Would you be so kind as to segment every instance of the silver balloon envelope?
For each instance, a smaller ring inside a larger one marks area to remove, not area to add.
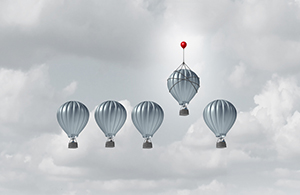
[[[152,148],[152,143],[150,138],[153,137],[154,133],[158,130],[161,125],[163,121],[164,115],[163,109],[156,103],[151,101],[145,101],[140,103],[133,108],[131,116],[133,124],[134,124],[137,129],[141,134],[144,139],[145,137],[145,141],[143,145],[143,148]]]
[[[58,109],[57,114],[57,120],[62,129],[63,129],[70,139],[69,148],[76,148],[79,146],[78,145],[75,138],[79,135],[86,125],[88,121],[89,117],[89,112],[86,106],[80,102],[76,101],[70,101],[65,103]]]
[[[215,100],[211,102],[205,107],[205,108],[203,112],[203,118],[205,122],[211,131],[215,134],[218,139],[217,144],[217,148],[222,148],[226,147],[226,143],[224,139],[224,138],[235,122],[236,121],[237,113],[236,109],[233,105],[233,104],[228,101],[224,100]]]
[[[199,78],[196,73],[191,70],[185,63],[183,63],[170,75],[167,81],[167,85],[168,89],[171,94],[182,107],[180,111],[180,115],[184,116],[189,115],[188,108],[187,110],[187,105],[197,93],[200,86],[200,83]]]
[[[108,139],[105,146],[111,148],[115,146],[115,144],[113,140],[113,138],[122,127],[126,121],[127,115],[126,111],[123,105],[118,102],[114,101],[106,101],[102,103],[96,108],[94,116],[97,123],[99,127],[103,132]]]

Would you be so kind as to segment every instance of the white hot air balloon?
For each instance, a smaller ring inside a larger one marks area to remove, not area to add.
[[[118,102],[114,101],[106,101],[102,103],[96,108],[94,116],[97,123],[99,127],[103,132],[108,139],[105,146],[109,148],[113,148],[115,145],[113,138],[122,127],[126,121],[127,115],[126,111],[123,105]]]
[[[189,111],[187,108],[187,106],[198,91],[198,90],[200,86],[200,82],[199,78],[196,73],[192,71],[184,61],[184,59],[183,58],[183,63],[170,75],[167,81],[167,86],[169,91],[174,98],[178,102],[181,107],[179,114],[181,116],[185,116],[189,115]],[[183,52],[186,46],[186,42],[182,42],[181,45],[183,49]]]
[[[70,101],[65,103],[58,109],[57,114],[57,120],[62,129],[63,129],[70,139],[69,146],[69,148],[77,148],[78,146],[76,139],[81,132],[83,130],[87,123],[89,118],[89,112],[86,106],[83,104],[77,101]]]
[[[233,104],[228,101],[224,100],[215,100],[211,102],[205,107],[205,108],[203,112],[203,118],[205,122],[210,129],[216,136],[218,139],[216,146],[218,148],[224,148],[226,147],[226,143],[224,138],[235,122],[236,121],[237,113],[236,109],[233,105]]]
[[[152,148],[152,145],[151,138],[161,125],[163,121],[164,115],[163,109],[156,103],[151,101],[145,101],[140,103],[133,108],[131,116],[133,124],[134,124],[137,129],[141,134],[144,139],[145,137],[145,141],[143,145],[143,148]]]

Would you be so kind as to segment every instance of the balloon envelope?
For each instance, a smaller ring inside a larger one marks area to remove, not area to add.
[[[233,125],[235,121],[237,116],[237,112],[233,104],[228,101],[224,100],[216,100],[211,102],[204,108],[203,115],[204,120],[207,125],[216,136],[217,137],[225,137],[226,135]]]
[[[94,116],[97,123],[100,129],[102,130],[106,137],[111,137],[115,136],[118,131],[119,131],[126,121],[127,115],[126,111],[123,105],[118,102],[114,101],[106,101],[101,104],[96,108]]]
[[[180,66],[179,69],[175,70],[169,77],[167,81],[167,86],[172,96],[176,99],[180,106],[181,105],[188,104],[191,100],[196,94],[200,86],[200,84],[199,77],[191,70],[184,67],[184,63],[181,68]]]
[[[131,116],[132,120],[133,123],[140,133],[142,134],[143,138],[149,138],[153,136],[160,126],[162,124],[164,116],[164,113],[162,109],[157,103],[150,101],[145,101],[140,103],[133,108]]]
[[[69,138],[73,138],[77,137],[87,124],[89,117],[89,112],[86,106],[83,104],[77,101],[70,101],[65,103],[58,109],[57,114],[57,120],[62,129],[65,131]]]

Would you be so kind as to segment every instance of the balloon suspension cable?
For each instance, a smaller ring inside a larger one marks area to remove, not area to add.
[[[185,69],[192,70],[186,65],[185,60],[185,49],[187,45],[188,44],[184,41],[182,41],[181,44],[180,44],[183,50],[183,62],[177,69],[177,70],[180,69]]]
[[[107,141],[114,141],[114,140],[113,136],[108,136],[107,139]]]
[[[193,86],[197,93],[199,84],[193,81],[192,78],[194,78],[194,76],[190,77],[188,77],[181,72],[182,69],[188,70],[191,71],[191,70],[187,64],[183,63],[173,72],[178,72],[184,79],[185,80],[189,81]],[[182,78],[180,79],[176,78],[177,79],[179,80],[169,89],[169,93],[172,89],[172,88],[182,80]],[[168,78],[168,80],[173,79],[175,78],[173,78]]]
[[[191,83],[196,91],[197,93],[199,84],[193,81],[192,78],[194,78],[194,76],[190,77],[188,77],[181,72],[180,70],[184,69],[187,70],[191,71],[191,70],[188,65],[183,62],[174,72],[178,72],[181,76],[182,75],[183,78]],[[169,89],[169,93],[175,85],[179,83],[182,79],[178,79],[178,81]],[[168,80],[173,79],[175,78],[168,78]]]
[[[184,53],[185,50],[183,48],[183,64],[185,64],[185,51]]]
[[[181,75],[182,75],[182,78],[168,78],[168,80],[171,79],[178,79],[178,80],[169,90],[170,93],[171,91],[175,85],[179,83],[180,81],[184,79],[185,80],[189,81],[193,86],[197,93],[199,86],[200,85],[192,80],[192,78],[195,76],[189,77],[188,77],[184,74],[183,74],[181,70],[184,69],[190,71],[191,71],[190,67],[185,63],[185,54],[184,49],[186,48],[187,44],[184,40],[183,42],[180,43],[182,44],[180,44],[183,49],[183,63],[173,72],[176,72]]]

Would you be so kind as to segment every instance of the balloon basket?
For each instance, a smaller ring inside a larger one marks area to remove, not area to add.
[[[76,140],[74,139],[76,138],[72,138],[69,143],[68,146],[69,149],[74,149],[78,148],[78,144]]]
[[[115,146],[115,142],[112,140],[108,140],[105,145],[106,148],[114,148]]]
[[[188,116],[189,114],[189,110],[186,108],[184,108],[180,110],[179,113],[180,116]]]
[[[219,139],[221,140],[218,140],[216,144],[216,148],[226,148],[227,147],[226,143],[224,139]]]
[[[151,149],[153,146],[151,141],[150,140],[146,140],[143,144],[143,149]]]

